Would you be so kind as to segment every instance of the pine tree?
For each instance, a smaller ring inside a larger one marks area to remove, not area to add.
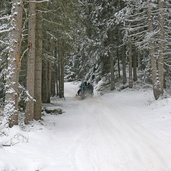
[[[11,31],[9,37],[10,40],[9,45],[10,46],[8,58],[8,66],[6,76],[6,88],[5,99],[4,116],[5,122],[8,121],[9,121],[9,126],[11,127],[16,124],[18,124],[18,88],[20,60],[21,44],[22,24],[22,16],[23,8],[22,4],[23,4],[22,0],[14,0],[12,1],[12,5],[11,16],[12,14],[11,23]]]
[[[34,96],[36,101],[34,105],[34,118],[35,120],[39,120],[41,119],[42,105],[42,72],[42,14],[39,10],[41,6],[41,4],[37,4],[36,7],[36,40],[35,46],[36,48],[35,56],[36,54],[35,65],[35,86],[34,88],[35,96]]]
[[[35,41],[36,35],[35,36],[36,28],[36,3],[31,0],[29,2],[29,17],[28,34],[28,53],[27,70],[27,83],[26,88],[28,92],[31,97],[32,98],[28,100],[26,104],[26,110],[25,123],[29,123],[28,122],[33,120],[34,116],[34,108],[35,86],[35,58],[36,52],[35,47],[36,39]]]

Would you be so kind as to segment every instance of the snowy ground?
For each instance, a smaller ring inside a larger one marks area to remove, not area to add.
[[[171,171],[171,108],[171,98],[154,101],[151,90],[133,90],[127,90],[120,92],[113,92],[102,96],[98,96],[79,101],[75,96],[78,86],[71,83],[65,83],[66,95],[65,101],[60,101],[56,104],[61,106],[65,112],[61,115],[45,115],[43,123],[35,124],[26,131],[21,131],[17,126],[3,133],[9,136],[0,135],[0,143],[13,144],[13,146],[0,146],[0,171]]]

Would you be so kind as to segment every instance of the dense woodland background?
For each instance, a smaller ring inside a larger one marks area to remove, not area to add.
[[[50,97],[57,96],[64,99],[64,81],[88,81],[99,87],[99,91],[119,89],[120,90],[128,87],[131,88],[138,84],[142,87],[151,86],[156,100],[160,97],[162,97],[164,92],[169,93],[171,77],[171,33],[170,29],[171,23],[171,1],[157,0],[47,0],[1,0],[0,5],[0,87],[1,108],[3,109],[3,120],[1,124],[1,128],[7,126],[11,127],[19,122],[24,114],[24,122],[27,124],[34,119],[37,120],[41,119],[42,103],[50,103]]]

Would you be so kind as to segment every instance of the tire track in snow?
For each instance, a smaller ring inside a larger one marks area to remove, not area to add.
[[[167,148],[165,148],[165,145],[171,148],[168,142],[164,142],[153,134],[148,129],[144,127],[142,123],[138,121],[138,119],[133,118],[129,118],[130,114],[127,112],[132,110],[130,106],[123,107],[119,102],[115,101],[114,105],[106,101],[102,98],[96,97],[91,98],[93,99],[86,99],[78,102],[79,106],[79,109],[82,109],[80,114],[84,120],[84,128],[80,134],[77,140],[76,145],[71,150],[70,160],[71,160],[73,164],[76,171],[119,171],[171,171],[171,166],[169,163],[169,158],[171,158],[171,153],[168,153]],[[140,108],[142,114],[147,111]],[[138,116],[141,121],[142,117],[137,114],[137,118]]]
[[[157,171],[157,170],[161,171],[166,170],[168,171],[170,165],[166,162],[170,156],[166,155],[167,151],[163,152],[163,146],[157,142],[160,141],[155,136],[151,134],[141,126],[136,124],[137,123],[128,122],[131,120],[129,120],[124,116],[127,114],[123,108],[119,107],[118,107],[114,109],[113,106],[105,102],[100,100],[96,100],[95,104],[96,103],[100,104],[101,108],[102,111],[106,111],[103,114],[102,118],[100,120],[104,122],[104,118],[105,118],[109,125],[106,134],[109,132],[109,137],[113,135],[113,136],[121,141],[117,140],[120,145],[120,148],[125,150],[125,151],[132,152],[132,151],[127,149],[132,148],[133,148],[134,153],[138,153],[135,155],[139,157],[142,163],[146,168],[148,170],[153,170]],[[147,150],[146,152],[148,156],[144,156],[143,151],[142,149]],[[113,117],[109,117],[109,116],[106,112],[111,114],[112,112],[114,115]],[[115,136],[117,130],[121,130],[119,132],[119,136]],[[106,124],[104,128],[108,126]],[[146,162],[150,162],[147,165]],[[111,142],[112,140],[114,138],[111,138]],[[105,129],[100,129],[103,130]],[[131,156],[134,157],[136,156]]]
[[[83,115],[86,115],[87,119],[87,121],[85,118],[85,123],[87,124],[86,131],[87,129],[87,133],[86,137],[80,137],[83,138],[82,142],[79,147],[78,146],[75,150],[75,156],[77,164],[80,165],[79,169],[80,171],[85,170],[95,171],[98,170],[104,171],[102,170],[108,170],[108,164],[111,165],[114,163],[112,157],[118,158],[117,154],[118,155],[121,150],[118,145],[119,143],[120,142],[116,143],[119,139],[120,133],[117,131],[115,131],[115,134],[119,137],[115,137],[115,139],[112,143],[111,139],[111,135],[110,131],[111,129],[110,124],[108,128],[108,121],[104,123],[105,122],[100,122],[103,120],[99,120],[98,115],[96,115],[98,111],[97,111],[95,107],[94,110],[91,106],[90,110],[87,105],[88,104],[83,104],[86,102],[83,102],[82,106],[84,113]],[[122,168],[124,163],[119,160],[118,159],[115,163],[115,169],[117,166],[118,170]],[[104,163],[105,163],[103,167],[100,168],[99,164],[99,160]],[[82,168],[81,169],[82,165],[78,164],[83,161],[85,162],[86,159],[86,164],[83,164],[84,168]],[[105,153],[107,160],[110,160],[106,163],[102,160],[106,159],[103,156]],[[90,165],[88,169],[84,166],[88,163]],[[124,157],[124,155],[122,152],[120,157]],[[80,162],[80,154],[83,158]],[[110,138],[108,138],[108,134],[110,134]],[[119,151],[116,153],[117,155],[114,155],[116,151]],[[123,163],[119,165],[118,164],[119,162]],[[116,146],[117,144],[118,148],[116,150]],[[113,153],[112,155],[111,150],[112,148]],[[113,130],[116,130],[116,126],[115,129]]]

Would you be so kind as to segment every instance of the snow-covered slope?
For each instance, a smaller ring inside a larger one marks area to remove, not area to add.
[[[23,132],[16,127],[5,133],[10,135],[5,137],[1,135],[1,141],[3,143],[11,137],[11,141],[14,146],[0,148],[0,171],[75,171],[171,171],[171,165],[170,161],[171,155],[171,114],[170,110],[171,100],[170,98],[157,101],[153,100],[151,91],[126,90],[121,92],[114,92],[101,96],[97,96],[92,98],[88,98],[84,100],[78,100],[75,96],[78,86],[71,83],[65,83],[66,93],[66,101],[57,101],[57,105],[61,106],[65,112],[61,115],[46,115],[42,124],[34,124],[34,126],[29,128],[30,131]]]

